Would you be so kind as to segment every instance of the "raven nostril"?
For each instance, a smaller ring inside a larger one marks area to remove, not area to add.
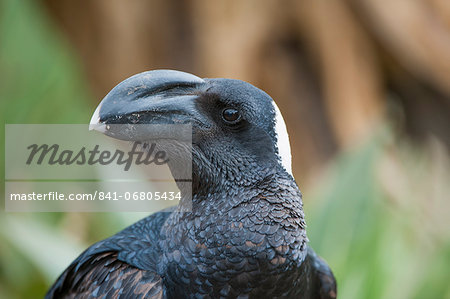
[[[128,116],[128,122],[132,124],[136,124],[139,123],[141,115],[137,113],[133,113]]]

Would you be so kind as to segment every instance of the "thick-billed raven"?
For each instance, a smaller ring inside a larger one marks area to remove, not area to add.
[[[47,293],[46,298],[266,298],[336,298],[336,283],[330,268],[307,244],[301,193],[292,175],[290,146],[284,121],[274,101],[263,91],[245,82],[227,79],[202,79],[193,75],[177,71],[157,70],[135,75],[116,86],[101,102],[92,118],[91,124],[143,123],[148,124],[188,122],[192,124],[192,212],[177,211],[180,206],[151,215],[109,238],[92,245],[66,269]]]

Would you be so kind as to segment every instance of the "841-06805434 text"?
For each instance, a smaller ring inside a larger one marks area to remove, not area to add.
[[[75,200],[80,201],[96,201],[94,200],[104,201],[113,200],[111,201],[124,200],[149,200],[160,201],[158,200],[167,201],[180,200],[181,196],[180,192],[159,192],[161,191],[147,192],[110,192],[96,191],[91,193],[72,193],[66,194],[59,192],[35,193],[37,192],[25,193],[11,193],[9,200],[14,201],[23,201],[21,200],[30,201],[62,201],[66,200],[73,201]]]

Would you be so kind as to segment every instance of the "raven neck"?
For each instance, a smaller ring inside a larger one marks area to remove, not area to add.
[[[201,215],[218,214],[226,214],[235,209],[239,208],[243,214],[252,214],[257,215],[262,211],[255,210],[253,206],[267,202],[267,206],[269,210],[275,209],[287,211],[292,215],[296,215],[299,221],[304,224],[304,218],[302,200],[302,194],[293,178],[286,171],[277,171],[270,174],[257,181],[250,184],[235,184],[227,183],[222,185],[216,189],[205,189],[186,196],[178,208],[178,212],[187,212],[185,216],[194,218]]]
[[[228,169],[223,167],[215,172],[213,172],[214,176],[211,176],[212,172],[208,171],[196,171],[194,170],[192,178],[192,196],[193,202],[197,201],[201,201],[210,196],[232,196],[237,193],[242,192],[249,192],[251,193],[256,190],[261,190],[261,188],[268,188],[267,183],[274,185],[286,179],[293,181],[293,178],[280,166],[278,165],[274,167],[253,167],[251,171],[243,169],[244,170]]]
[[[297,267],[302,263],[306,253],[307,240],[301,194],[295,182],[290,175],[282,173],[276,173],[255,185],[244,188],[229,188],[219,193],[201,194],[195,194],[192,203],[192,210],[186,212],[180,208],[169,216],[162,230],[164,236],[164,246],[173,247],[173,251],[180,247],[188,251],[188,255],[196,255],[207,249],[221,248],[226,252],[232,252],[237,246],[243,250],[239,254],[245,259],[256,260],[274,271],[280,267]],[[268,252],[279,255],[279,260],[267,257],[255,257],[252,248],[265,248]],[[194,240],[192,244],[185,240]],[[197,244],[195,248],[191,248],[193,244]]]

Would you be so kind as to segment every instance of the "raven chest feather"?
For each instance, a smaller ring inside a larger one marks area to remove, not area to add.
[[[167,285],[177,286],[167,291],[175,296],[183,294],[196,294],[224,296],[233,296],[241,294],[271,296],[287,296],[302,289],[298,287],[293,288],[300,280],[302,263],[306,255],[306,235],[300,195],[285,189],[275,194],[266,190],[243,195],[238,199],[232,196],[216,197],[216,204],[198,204],[192,213],[170,215],[174,218],[169,219],[162,231],[165,236],[161,246],[166,249],[163,256]],[[171,225],[173,220],[178,225]],[[242,196],[250,200],[242,200]]]

